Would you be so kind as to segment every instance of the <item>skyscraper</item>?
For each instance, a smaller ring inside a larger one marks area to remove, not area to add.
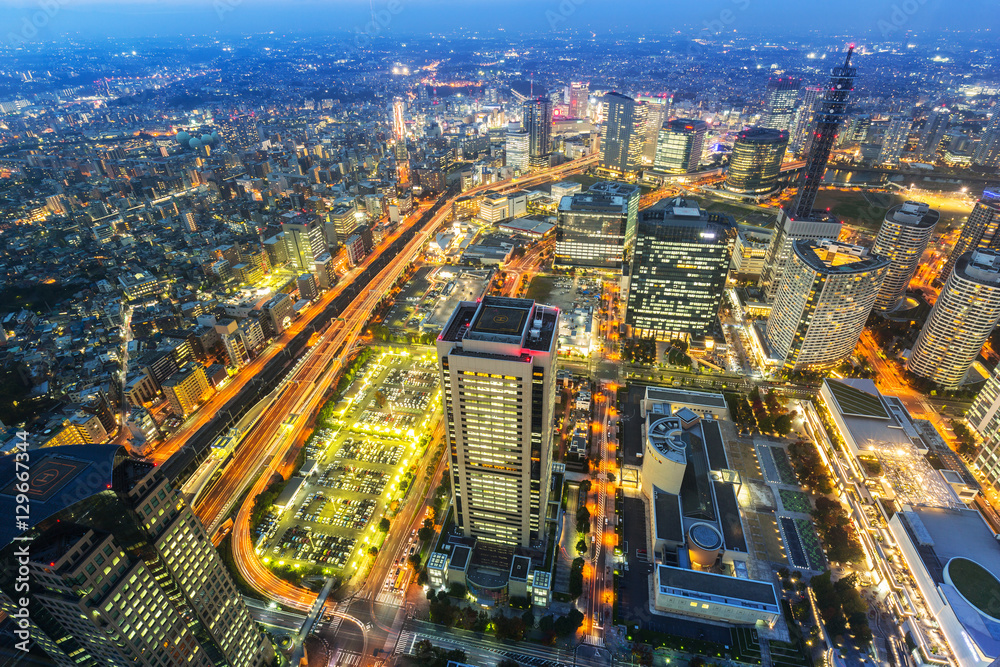
[[[646,114],[646,119],[644,131],[642,155],[642,165],[652,165],[655,159],[655,155],[658,143],[659,134],[666,118],[666,105],[661,103],[651,102],[645,102]]]
[[[750,128],[740,132],[734,144],[729,164],[729,169],[724,188],[731,192],[753,198],[763,198],[777,191],[779,182],[780,170],[788,142],[788,132],[779,130],[760,128]]]
[[[940,216],[938,211],[930,209],[928,204],[912,201],[908,201],[903,204],[891,208],[887,213],[876,237],[872,252],[889,259],[890,263],[875,303],[875,310],[885,312],[894,309],[904,298],[906,289],[929,242]]]
[[[896,114],[891,116],[885,129],[879,154],[877,160],[877,164],[893,166],[898,165],[902,153],[906,146],[912,124],[911,120],[907,115]]]
[[[522,128],[528,133],[529,148],[529,157],[540,157],[550,153],[552,116],[552,102],[547,98],[540,97],[523,102]]]
[[[588,192],[562,197],[558,209],[556,244],[553,265],[563,267],[583,267],[621,269],[625,253],[625,241],[629,212],[629,204],[626,197]]]
[[[767,322],[766,337],[772,358],[782,360],[784,367],[791,370],[834,366],[852,353],[861,335],[889,265],[889,260],[869,253],[866,248],[827,240],[798,240],[793,245],[793,251]]]
[[[450,453],[456,527],[466,536],[506,547],[529,547],[543,538],[551,483],[551,446],[555,397],[559,310],[530,300],[488,296],[477,302],[460,302],[436,342],[443,389]]]
[[[991,119],[984,131],[972,159],[972,163],[977,166],[996,169],[1000,166],[1000,103],[994,109]]]
[[[586,118],[589,108],[589,82],[571,82],[569,94],[569,116],[572,118]]]
[[[831,216],[809,218],[797,220],[788,217],[784,210],[780,210],[775,225],[777,231],[768,250],[760,283],[765,290],[768,302],[772,302],[776,297],[782,281],[784,270],[792,254],[793,243],[800,240],[838,239],[841,229],[840,221]]]
[[[637,184],[606,180],[596,182],[589,188],[587,192],[608,196],[620,196],[627,202],[628,214],[625,235],[625,261],[628,262],[634,248],[635,242],[639,205],[641,197],[641,188]]]
[[[937,157],[937,150],[948,127],[950,111],[947,107],[940,107],[932,110],[929,114],[921,134],[917,148],[917,152],[923,160],[934,161]]]
[[[678,198],[663,202],[640,213],[636,244],[627,287],[625,323],[634,337],[652,337],[666,341],[676,338],[686,340],[692,335],[704,335],[709,332],[717,315],[730,260],[730,244],[737,231],[732,219],[723,214],[705,212],[697,201]]]
[[[325,252],[328,246],[322,224],[319,220],[312,220],[305,219],[282,224],[282,230],[288,259],[299,271],[312,271],[316,259]]]
[[[108,667],[181,665],[262,667],[274,663],[272,645],[258,629],[206,531],[170,482],[150,463],[129,457],[125,449],[114,445],[82,445],[44,449],[33,453],[27,493],[31,509],[22,528],[9,520],[0,531],[0,606],[9,614],[16,610],[13,603],[26,595],[16,580],[20,569],[30,583],[28,601],[30,636],[60,667]],[[5,516],[14,517],[19,477],[13,456],[0,458],[0,506]]]
[[[926,378],[947,389],[954,389],[962,384],[968,371],[1000,318],[1000,252],[993,250],[973,250],[962,255],[956,263],[925,323],[907,361],[907,369],[919,376]]]
[[[600,166],[605,169],[622,173],[629,171],[636,163],[635,159],[637,152],[634,142],[636,115],[636,104],[634,99],[614,92],[604,95],[605,115],[601,143]],[[638,146],[638,153],[641,159],[641,146]]]
[[[812,216],[816,196],[827,166],[832,149],[845,114],[850,93],[853,89],[857,69],[849,64],[855,47],[851,45],[848,50],[844,64],[832,70],[830,84],[820,103],[820,108],[816,115],[815,130],[807,159],[803,180],[795,204],[787,214],[794,219],[803,219]]]
[[[229,116],[223,116],[215,120],[219,134],[228,148],[233,151],[246,151],[253,147],[260,142],[255,119],[252,114],[234,114]]]
[[[1000,236],[997,232],[1000,227],[1000,193],[985,191],[974,207],[962,228],[959,238],[938,278],[942,282],[947,280],[959,258],[968,251],[979,248],[1000,249]]]
[[[977,395],[967,414],[967,420],[972,427],[987,442],[993,441],[994,446],[992,459],[1000,457],[1000,439],[1000,386],[1000,366],[998,366]]]
[[[803,88],[801,92],[802,97],[796,108],[795,115],[794,127],[790,133],[790,150],[797,155],[808,149],[808,140],[811,135],[815,120],[816,112],[819,106],[819,102],[824,92],[824,88],[812,86]]]
[[[704,141],[707,130],[707,124],[703,121],[691,119],[674,119],[663,125],[659,132],[654,161],[654,169],[671,173],[688,173],[696,171],[704,150]]]
[[[795,114],[795,104],[802,80],[790,77],[769,78],[767,89],[766,108],[760,123],[761,127],[789,132],[793,129]]]
[[[506,165],[512,168],[519,173],[524,173],[528,171],[529,165],[529,149],[530,143],[529,132],[523,131],[507,131],[505,138],[505,145]]]

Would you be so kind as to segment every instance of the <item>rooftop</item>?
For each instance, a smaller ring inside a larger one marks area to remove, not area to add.
[[[658,584],[685,590],[694,591],[729,600],[735,605],[740,601],[748,601],[777,608],[778,602],[772,583],[738,578],[717,574],[660,565],[657,569]]]
[[[865,247],[842,243],[825,239],[816,240],[802,239],[794,242],[793,249],[796,256],[809,267],[820,273],[861,273],[888,266],[889,260],[883,257],[871,254]]]

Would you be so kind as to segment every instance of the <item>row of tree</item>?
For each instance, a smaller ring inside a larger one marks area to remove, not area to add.
[[[831,581],[831,573],[828,571],[811,579],[811,585],[816,597],[817,607],[829,634],[834,637],[844,634],[849,628],[858,644],[862,646],[873,640],[867,617],[867,606],[858,591],[856,575],[852,574],[835,582]]]

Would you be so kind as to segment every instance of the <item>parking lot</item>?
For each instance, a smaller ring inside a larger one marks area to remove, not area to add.
[[[336,417],[314,432],[305,445],[304,481],[294,501],[281,512],[274,506],[264,519],[256,536],[257,550],[265,563],[296,567],[319,565],[328,573],[359,567],[368,548],[380,546],[383,534],[376,527],[383,515],[391,520],[394,509],[403,498],[419,462],[418,442],[431,422],[430,417],[437,407],[438,385],[434,356],[417,357],[397,351],[374,355],[358,373],[356,381],[337,405]]]

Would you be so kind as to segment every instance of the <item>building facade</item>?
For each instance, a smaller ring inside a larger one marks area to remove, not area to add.
[[[795,241],[802,240],[838,239],[842,227],[840,221],[832,216],[812,219],[793,219],[783,209],[779,211],[775,226],[776,232],[768,251],[764,264],[760,285],[765,291],[768,302],[772,302],[778,293],[785,268],[792,254],[792,248]]]
[[[0,534],[0,605],[8,614],[14,611],[13,601],[24,595],[15,588],[20,545],[28,545],[27,569],[33,582],[29,604],[31,637],[59,667],[117,667],[178,665],[266,667],[276,659],[269,641],[256,625],[204,527],[172,485],[152,463],[129,457],[124,448],[112,445],[85,445],[49,449],[32,459],[33,477],[27,494],[31,500],[30,529],[15,529],[12,521]],[[17,480],[13,456],[0,461],[0,505],[7,516],[13,516],[16,499],[11,490]]]
[[[543,540],[551,480],[551,455],[559,310],[524,299],[486,297],[478,302],[460,302],[437,341],[449,445],[456,525],[465,536],[505,547],[530,547]]]
[[[872,253],[888,258],[891,262],[875,304],[875,310],[883,312],[890,311],[898,306],[903,299],[907,288],[940,218],[939,212],[930,209],[928,204],[918,202],[909,201],[890,209],[887,213],[876,237]]]
[[[954,389],[962,384],[968,371],[1000,318],[1000,252],[993,250],[974,250],[960,257],[934,305],[907,361],[907,369],[917,375],[928,379],[948,389]]]
[[[697,201],[678,198],[641,212],[634,255],[625,294],[626,308],[625,322],[633,337],[651,337],[666,341],[676,338],[686,340],[692,335],[703,335],[709,332],[717,316],[730,262],[730,246],[737,229],[729,216],[703,211]]]
[[[995,169],[1000,167],[1000,105],[994,111],[991,118],[980,139],[972,158],[972,164],[976,166]]]
[[[948,279],[960,257],[971,250],[980,249],[1000,249],[1000,235],[996,234],[1000,226],[1000,194],[989,191],[985,191],[970,213],[948,260],[938,277],[939,281],[943,282]]]
[[[780,170],[788,143],[788,135],[787,131],[757,127],[744,130],[737,136],[729,162],[729,170],[725,183],[725,190],[754,199],[767,197],[778,190]]]
[[[636,102],[632,98],[612,91],[604,96],[605,117],[601,140],[600,166],[604,169],[620,173],[624,173],[641,164],[641,136],[635,136],[636,115]]]
[[[550,99],[540,97],[535,99],[525,101],[523,105],[523,117],[522,124],[524,131],[528,133],[528,158],[548,155],[551,150],[552,106]]]
[[[696,171],[704,150],[704,143],[707,125],[704,121],[689,119],[675,119],[665,123],[659,131],[653,165],[656,170],[671,173],[688,173]]]
[[[834,366],[852,353],[860,337],[890,263],[888,259],[870,253],[866,248],[824,240],[816,241],[800,240],[793,243],[793,252],[767,323],[766,337],[772,358],[780,360],[785,368],[792,370]]]
[[[767,86],[767,97],[766,110],[762,116],[760,126],[765,128],[789,132],[793,129],[795,117],[795,105],[802,80],[791,77],[778,77],[769,79]]]
[[[621,269],[624,259],[626,233],[629,213],[628,202],[624,197],[587,192],[563,197],[559,204],[556,237],[556,244],[553,265],[563,267],[586,267],[610,269]]]

